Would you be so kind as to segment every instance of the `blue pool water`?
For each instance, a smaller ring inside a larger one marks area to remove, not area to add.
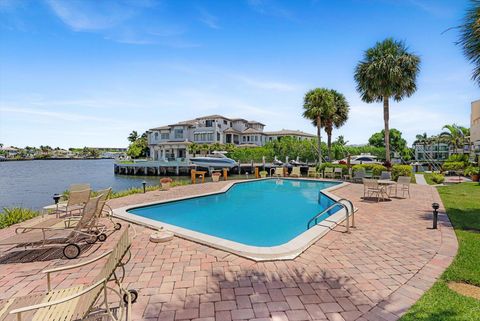
[[[287,242],[306,231],[309,219],[332,204],[333,200],[318,192],[321,190],[337,184],[332,182],[320,182],[300,180],[282,180],[270,179],[236,184],[225,193],[207,196],[131,209],[128,212],[144,217],[203,233],[252,246],[276,246]],[[335,208],[321,218],[319,222],[339,209]]]

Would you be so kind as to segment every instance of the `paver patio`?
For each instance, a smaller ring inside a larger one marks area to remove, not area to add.
[[[395,199],[380,203],[362,200],[363,189],[361,185],[352,184],[334,191],[336,195],[351,199],[358,210],[355,217],[357,227],[348,234],[343,232],[345,227],[340,225],[314,244],[294,260],[265,262],[258,263],[226,252],[176,237],[168,243],[151,243],[148,239],[153,230],[135,225],[137,235],[132,245],[132,259],[128,265],[126,281],[130,288],[139,289],[140,296],[133,310],[134,320],[361,320],[396,320],[427,290],[450,263],[457,250],[457,240],[442,206],[438,231],[431,229],[431,202],[442,203],[435,189],[429,186],[412,185],[411,199]],[[5,251],[6,247],[0,248],[0,299],[46,290],[46,278],[39,272],[47,267],[76,263],[80,260],[98,255],[111,248],[119,233],[113,233],[105,243],[92,246],[78,259],[70,261],[61,258],[61,250],[39,250],[13,253]],[[221,189],[226,182],[180,186],[167,191],[158,191],[134,195],[110,201],[110,205],[115,208],[127,205],[167,199],[184,195],[193,195]],[[98,268],[60,274],[52,281],[58,287],[88,283],[96,274]],[[0,239],[14,232],[14,226],[0,231]],[[35,256],[40,262],[31,262]]]

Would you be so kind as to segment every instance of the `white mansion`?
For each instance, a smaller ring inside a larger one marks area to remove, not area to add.
[[[188,145],[193,143],[202,144],[210,144],[214,143],[227,144],[231,144],[248,147],[261,146],[270,141],[276,140],[287,135],[299,139],[310,139],[316,137],[314,135],[295,130],[284,130],[272,132],[263,132],[265,125],[256,121],[249,121],[244,119],[238,118],[231,119],[220,115],[210,115],[189,120],[170,125],[153,128],[148,131],[148,142],[150,149],[150,157],[154,160],[170,160],[189,157],[188,150]]]

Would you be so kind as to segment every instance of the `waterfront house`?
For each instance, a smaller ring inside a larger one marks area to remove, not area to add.
[[[241,118],[229,118],[219,115],[209,115],[169,125],[153,128],[148,131],[148,142],[150,149],[150,155],[153,160],[171,160],[189,158],[188,147],[191,143],[204,144],[233,144],[237,146],[262,146],[268,142],[279,139],[286,136],[290,136],[299,139],[310,139],[315,137],[315,135],[296,130],[289,130],[285,129],[278,131],[264,132],[265,124],[257,121],[251,121]]]

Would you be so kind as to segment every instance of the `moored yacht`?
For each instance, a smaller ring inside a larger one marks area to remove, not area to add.
[[[194,165],[200,167],[209,169],[218,168],[232,168],[238,166],[238,163],[234,160],[225,156],[226,152],[222,151],[215,151],[210,155],[190,158],[190,162]]]

